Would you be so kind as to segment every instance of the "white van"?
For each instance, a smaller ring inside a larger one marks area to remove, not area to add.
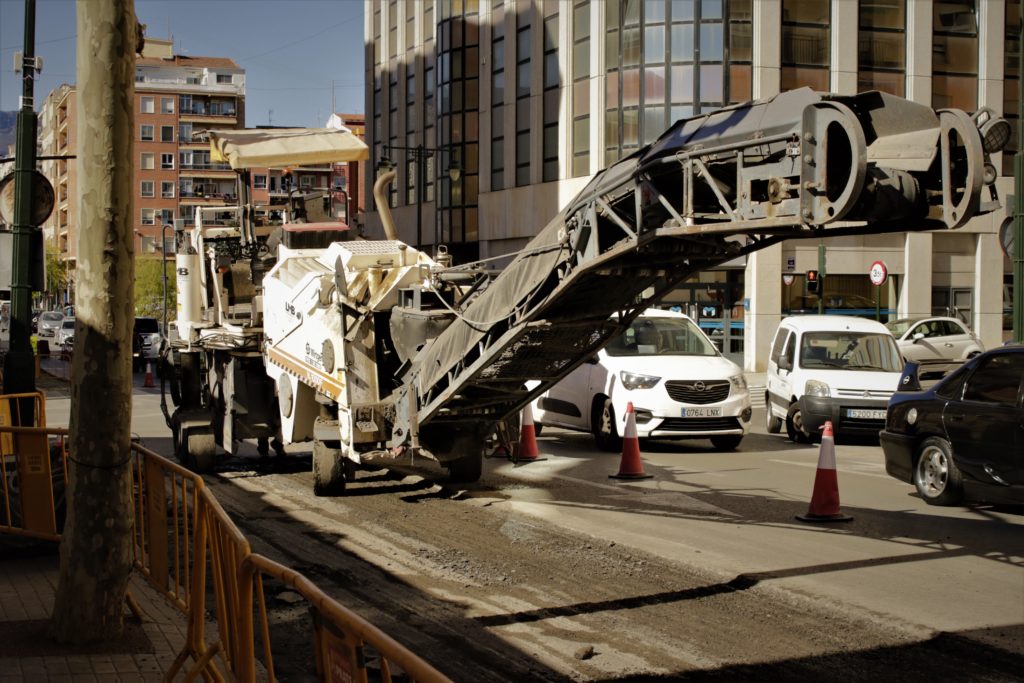
[[[773,341],[766,377],[766,425],[769,432],[779,433],[784,423],[791,441],[807,444],[818,438],[825,421],[832,421],[834,434],[877,434],[885,425],[886,409],[890,396],[895,392],[904,363],[893,335],[879,322],[856,317],[833,315],[810,315],[784,318]]]
[[[620,437],[624,430],[627,405],[633,403],[638,437],[709,439],[716,450],[727,451],[735,449],[749,430],[752,408],[746,381],[740,367],[723,356],[708,337],[685,314],[649,308],[618,337],[535,400],[533,410],[536,425],[551,425],[593,433],[598,447],[609,452],[621,449]]]

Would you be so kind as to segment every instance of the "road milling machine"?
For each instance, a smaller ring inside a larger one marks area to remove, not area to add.
[[[693,273],[789,239],[957,228],[976,215],[996,209],[995,171],[988,154],[1003,149],[1010,126],[990,111],[936,110],[876,91],[846,97],[801,89],[677,122],[654,142],[602,171],[493,278],[473,264],[451,264],[441,248],[434,258],[396,239],[379,178],[375,191],[388,239],[363,241],[336,224],[289,222],[273,230],[257,227],[240,182],[237,228],[207,224],[214,210],[198,209],[194,226],[176,231],[178,316],[170,331],[167,373],[176,409],[168,418],[179,457],[199,470],[211,467],[218,446],[231,453],[241,439],[257,439],[261,453],[291,442],[312,441],[315,494],[340,494],[358,466],[425,455],[447,468],[453,480],[478,480],[486,442],[521,408],[622,332],[635,317]],[[211,133],[212,148],[236,169],[289,166],[367,158],[367,148],[344,132],[294,130]]]

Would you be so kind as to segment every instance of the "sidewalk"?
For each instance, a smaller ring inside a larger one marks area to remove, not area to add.
[[[125,634],[119,641],[101,646],[74,647],[57,644],[46,636],[46,628],[53,606],[59,575],[59,558],[55,545],[43,542],[30,544],[14,537],[0,537],[0,679],[0,683],[13,683],[17,681],[160,681],[184,644],[187,628],[185,616],[172,606],[134,570],[128,586],[144,615],[141,624],[125,606]]]
[[[59,557],[56,543],[27,540],[19,537],[0,535],[0,683],[28,681],[161,681],[184,644],[187,631],[186,617],[174,607],[137,572],[132,572],[128,589],[144,614],[141,624],[125,605],[124,635],[118,642],[95,646],[76,647],[59,645],[46,636],[46,629],[53,607],[59,575]],[[50,400],[70,398],[68,363],[56,356],[42,359],[41,370],[35,386]]]

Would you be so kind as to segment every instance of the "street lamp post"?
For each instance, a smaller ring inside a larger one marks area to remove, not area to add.
[[[416,163],[416,249],[422,249],[422,215],[423,199],[426,182],[426,160],[432,158],[434,154],[442,152],[442,148],[429,148],[419,144],[414,147],[410,146],[384,145],[383,150],[383,157],[382,162],[390,163],[388,156],[389,150],[398,150],[407,152]],[[452,157],[447,171],[452,182],[457,182],[461,175],[461,170],[454,157],[454,149],[452,149]],[[435,251],[439,239],[435,229]]]

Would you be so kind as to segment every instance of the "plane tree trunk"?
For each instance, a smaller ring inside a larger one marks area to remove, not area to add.
[[[71,375],[70,455],[67,518],[60,549],[60,574],[50,631],[57,641],[72,643],[116,639],[122,634],[126,590],[131,568],[132,495],[130,470],[131,364],[131,335],[134,318],[133,303],[132,174],[134,166],[134,56],[138,40],[133,0],[77,1],[77,46],[79,219],[75,347]]]

